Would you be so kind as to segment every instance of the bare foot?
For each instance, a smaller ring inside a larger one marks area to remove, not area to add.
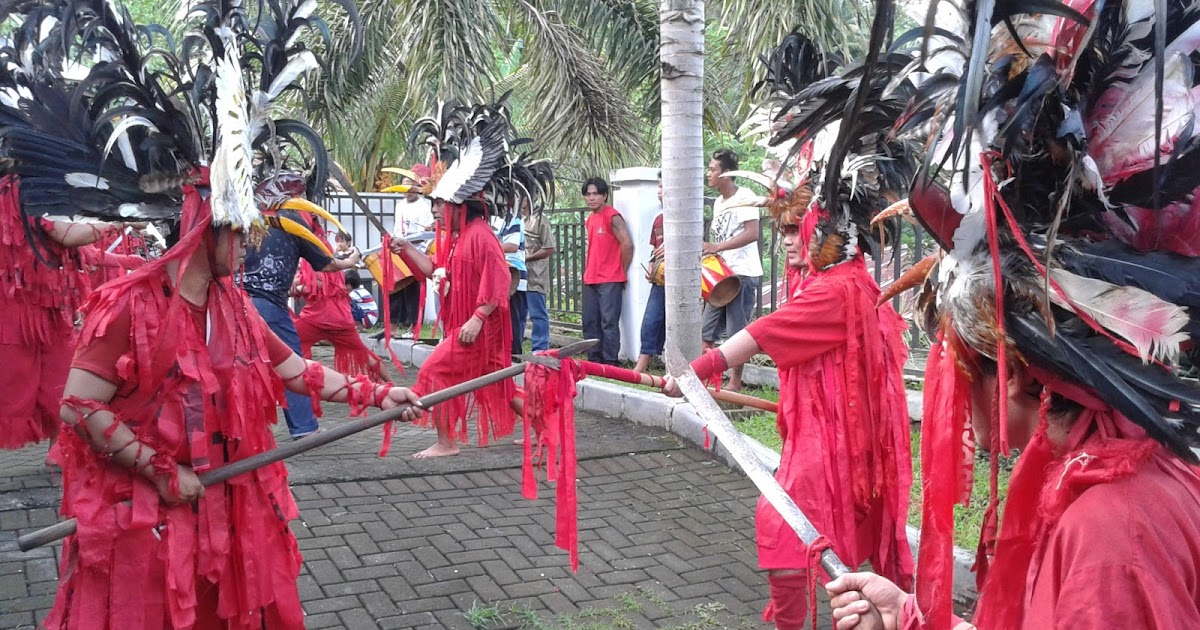
[[[458,455],[460,451],[459,447],[455,443],[445,444],[439,441],[430,447],[413,455],[413,459],[423,459]]]
[[[743,388],[743,384],[740,382],[736,382],[732,381],[727,386],[723,388],[725,391],[734,392],[740,392]]]
[[[524,445],[525,442],[523,438],[519,439],[516,439],[512,442],[516,445]]]

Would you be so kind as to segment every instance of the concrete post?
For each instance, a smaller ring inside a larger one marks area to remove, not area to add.
[[[640,350],[640,329],[645,306],[649,298],[650,284],[645,278],[643,265],[648,266],[652,251],[648,244],[655,217],[662,211],[657,195],[659,169],[651,167],[631,167],[612,171],[609,179],[613,189],[611,203],[622,215],[629,229],[634,245],[634,253],[623,298],[621,322],[621,349],[619,355],[622,359],[636,361]]]

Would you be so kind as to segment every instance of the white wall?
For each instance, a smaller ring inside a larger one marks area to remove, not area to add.
[[[613,189],[611,203],[622,215],[629,228],[634,245],[634,256],[630,267],[622,305],[620,358],[632,361],[637,359],[640,348],[640,327],[650,288],[642,266],[647,265],[652,252],[648,244],[655,217],[662,211],[657,195],[659,169],[650,167],[632,167],[616,170],[610,174],[609,180]]]

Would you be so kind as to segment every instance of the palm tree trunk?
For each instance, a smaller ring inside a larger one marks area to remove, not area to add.
[[[660,12],[662,121],[662,176],[663,182],[666,319],[667,345],[678,349],[689,360],[699,357],[701,350],[701,310],[699,261],[703,227],[703,178],[705,165],[702,134],[704,55],[704,0],[662,0]]]

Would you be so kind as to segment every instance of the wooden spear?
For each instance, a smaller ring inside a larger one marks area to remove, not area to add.
[[[601,377],[661,389],[665,382],[664,378],[648,374],[639,373],[623,368],[581,360],[579,361],[587,375]],[[773,413],[778,413],[778,405],[773,402],[744,394],[709,388],[711,396],[718,400]]]
[[[326,431],[311,434],[303,438],[228,464],[199,475],[200,482],[206,487],[322,446],[349,436],[400,418],[411,405],[404,404],[395,408],[341,424]],[[419,399],[416,406],[422,410],[523,373],[526,367],[525,363],[520,363],[430,394]],[[68,536],[76,531],[77,519],[69,519],[25,535],[18,538],[18,545],[21,551],[28,551]],[[560,356],[572,356],[586,351],[596,344],[598,340],[583,340],[561,348],[558,352]],[[532,357],[529,362],[544,363],[552,368],[557,366],[558,362],[548,358]]]

